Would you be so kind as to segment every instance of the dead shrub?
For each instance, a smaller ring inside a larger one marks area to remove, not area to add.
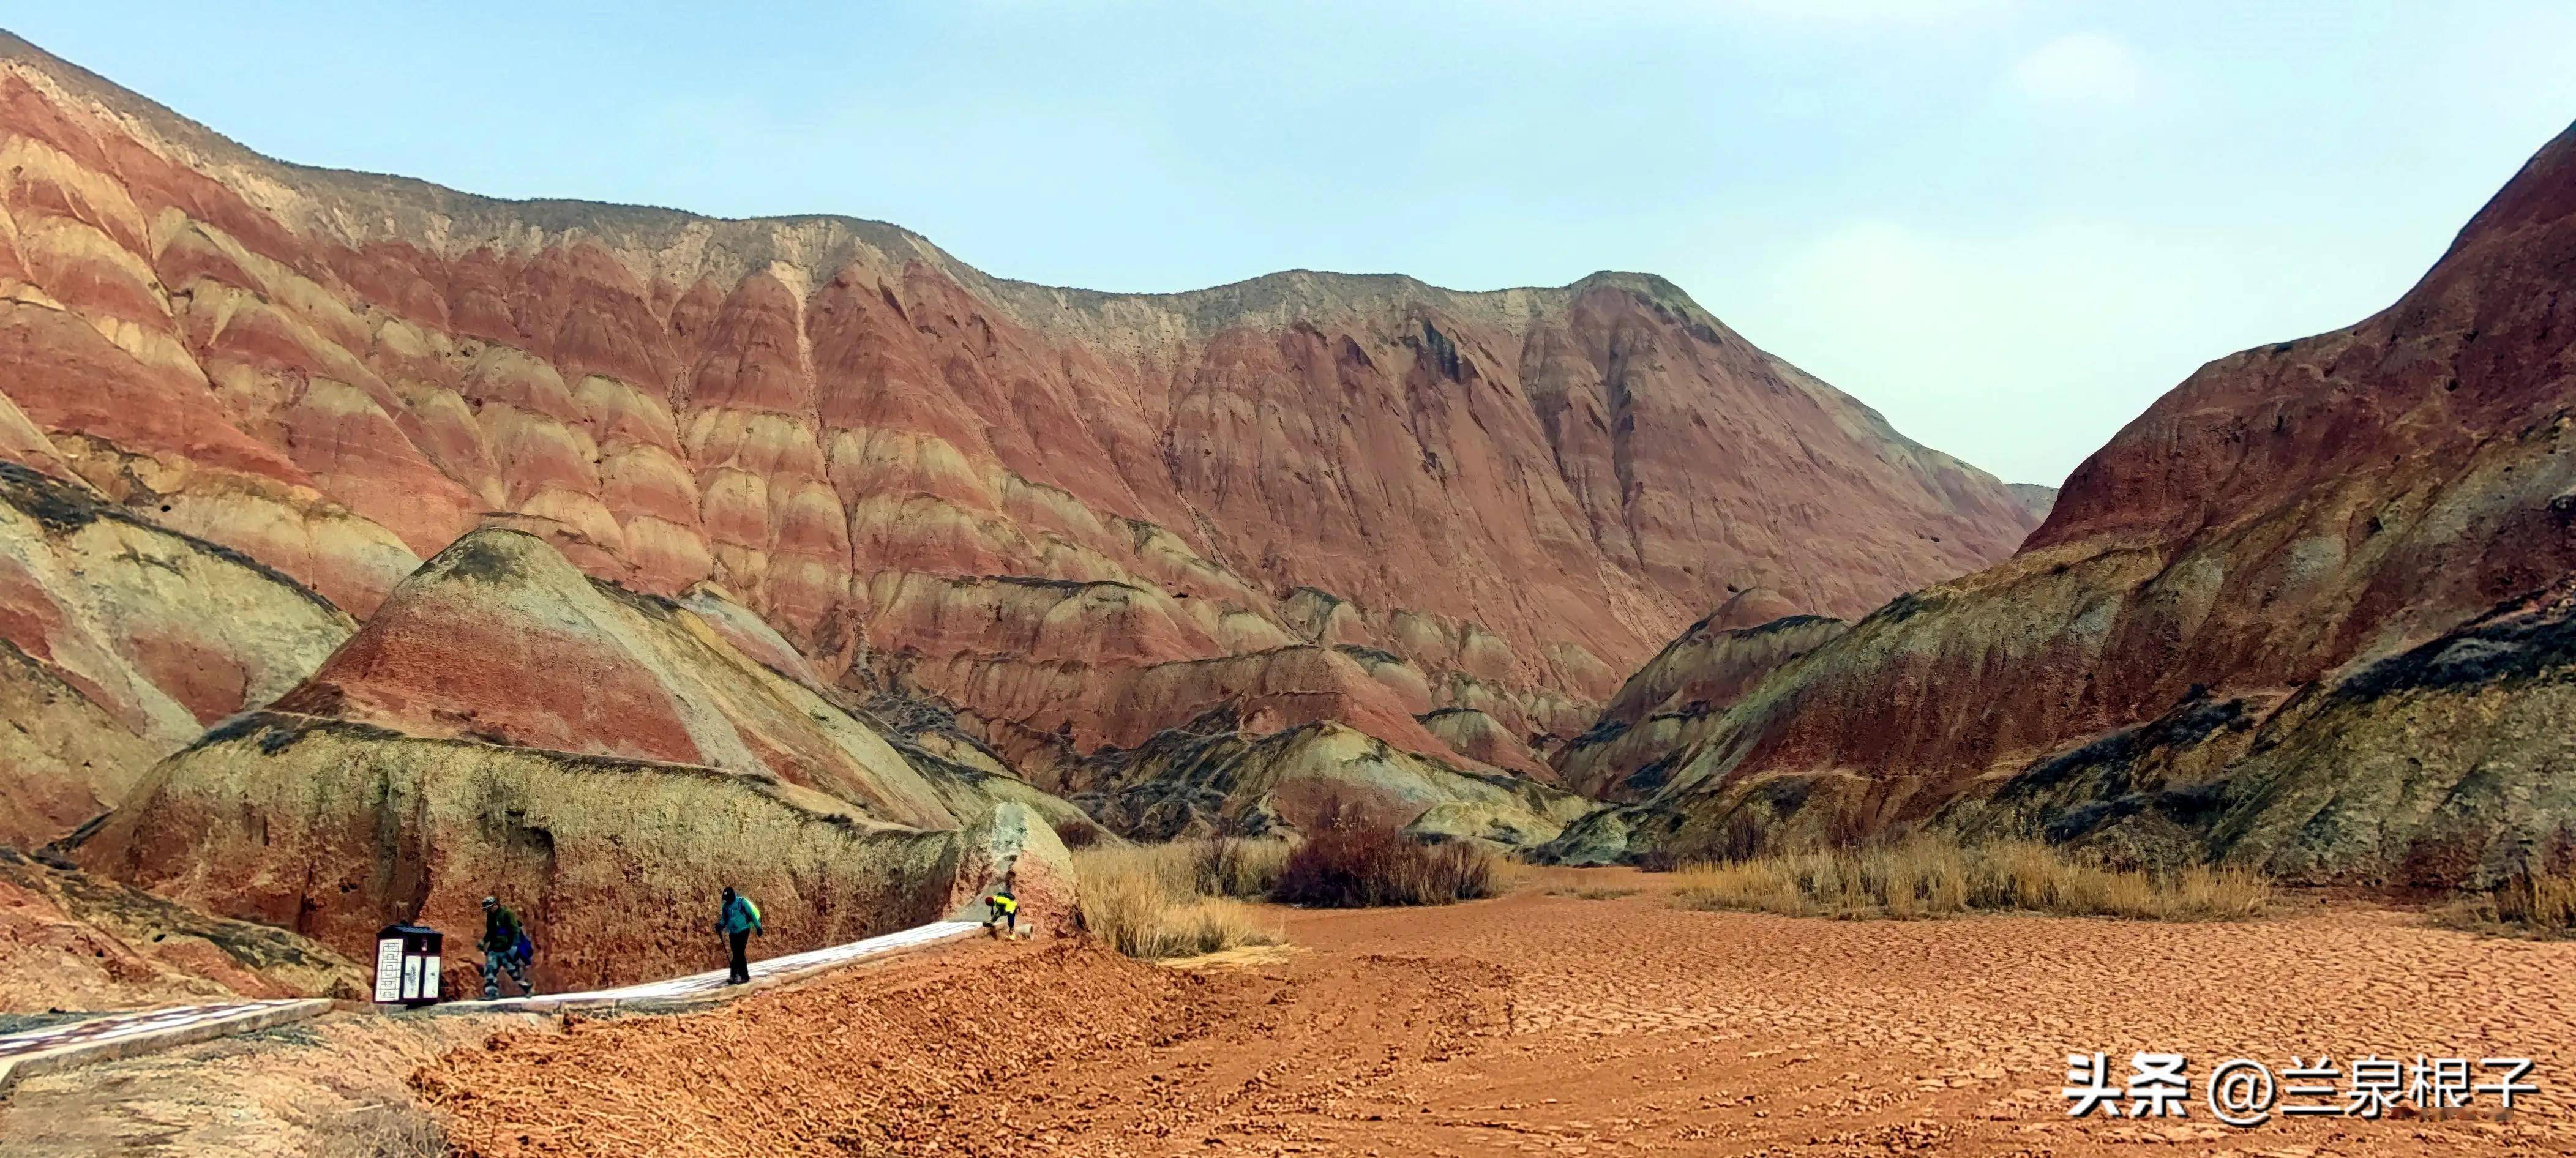
[[[1079,820],[1069,820],[1055,825],[1055,833],[1062,844],[1070,851],[1088,848],[1104,842],[1108,836],[1107,831],[1096,823]]]
[[[1721,863],[1732,863],[1750,859],[1764,852],[1766,828],[1749,808],[1740,807],[1728,816],[1710,850],[1709,859]]]
[[[2510,878],[2494,893],[2494,903],[2500,922],[2538,932],[2560,935],[2576,932],[2576,876],[2568,873],[2524,872]]]
[[[2514,872],[2494,894],[2497,922],[2560,938],[2576,932],[2576,876],[2563,872]]]
[[[1459,842],[1427,845],[1409,836],[1387,816],[1330,796],[1316,810],[1316,820],[1305,841],[1289,853],[1271,897],[1276,901],[1303,906],[1347,908],[1451,903],[1497,895],[1503,881],[1497,857],[1480,846]]]
[[[2195,866],[2167,874],[2120,870],[2079,861],[2037,842],[2000,842],[1968,846],[1920,836],[1899,844],[1764,856],[1729,864],[1702,865],[1681,870],[1674,901],[1684,908],[1760,911],[1796,916],[1915,919],[1979,911],[2021,911],[2171,921],[2241,919],[2260,915],[2269,903],[2269,881],[2244,869]]]
[[[2576,937],[2576,872],[2528,869],[2515,873],[2490,892],[2462,892],[2431,913],[2433,923],[2445,927],[2488,933],[2517,934],[2546,938]]]
[[[2429,912],[2431,922],[2439,926],[2493,934],[2520,935],[2554,939],[2576,936],[2576,832],[2562,826],[2528,853],[2518,869],[2489,891],[2462,890]],[[2464,868],[2449,875],[2467,875]]]

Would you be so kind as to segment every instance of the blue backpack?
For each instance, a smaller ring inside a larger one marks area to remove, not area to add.
[[[514,951],[516,958],[522,962],[532,961],[535,948],[523,927],[518,933]]]

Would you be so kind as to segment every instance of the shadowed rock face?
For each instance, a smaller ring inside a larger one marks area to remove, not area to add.
[[[541,948],[534,977],[542,987],[589,987],[699,971],[723,960],[714,928],[719,890],[734,885],[762,904],[771,952],[818,947],[938,919],[948,896],[956,833],[886,825],[825,794],[776,780],[709,769],[405,735],[349,722],[266,712],[241,718],[162,764],[76,856],[84,867],[219,914],[288,928],[351,955],[362,955],[385,923],[413,918],[448,932],[452,961],[479,964],[471,944],[482,928],[479,898],[501,895],[527,920]],[[457,969],[450,993],[461,993],[474,975]]]
[[[1555,770],[1562,784],[1594,799],[1635,802],[1654,795],[1672,771],[1672,757],[1702,739],[1721,712],[1775,670],[1841,634],[1848,627],[1842,621],[1813,616],[1789,616],[1753,626],[1728,628],[1726,622],[1744,617],[1738,597],[1670,643],[1623,685],[1591,727],[1556,754]]]
[[[1899,598],[1755,688],[1673,757],[1678,771],[1654,800],[1571,832],[1554,852],[1575,860],[1717,845],[1739,813],[1780,839],[1831,838],[1920,823],[2005,828],[2102,843],[2152,860],[2217,853],[2308,879],[2485,880],[2575,817],[2544,768],[2563,768],[2571,717],[2540,670],[2553,670],[2548,588],[2576,568],[2576,440],[2569,436],[2576,350],[2576,129],[2548,145],[2469,223],[2445,257],[2395,306],[2348,329],[2215,360],[2160,401],[2070,476],[2047,521],[2009,562]],[[2472,672],[2433,689],[2383,675],[2440,643],[2416,668]]]
[[[2002,558],[2037,520],[1993,477],[1902,438],[1863,405],[1760,351],[1656,278],[1605,273],[1563,288],[1456,294],[1402,278],[1288,273],[1184,295],[1113,295],[998,281],[896,227],[831,217],[721,222],[663,210],[563,202],[499,202],[396,178],[303,169],[266,159],[4,34],[0,38],[0,453],[78,473],[110,498],[276,566],[361,616],[488,512],[507,512],[590,574],[668,598],[712,581],[810,659],[824,683],[892,664],[1015,757],[1060,734],[1076,750],[1134,742],[1238,694],[1294,723],[1331,718],[1443,759],[1460,757],[1414,718],[1453,705],[1487,713],[1508,738],[1572,735],[1626,671],[1699,610],[1754,588],[1777,593],[1772,613],[1858,614],[1891,594]],[[1281,650],[1365,646],[1397,658],[1359,675]]]

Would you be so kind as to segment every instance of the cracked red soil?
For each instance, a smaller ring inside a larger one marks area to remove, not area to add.
[[[2505,941],[2427,929],[2405,914],[2338,905],[2248,924],[2174,925],[2020,916],[1909,923],[1809,920],[1672,910],[1657,877],[1595,869],[1570,879],[1640,892],[1590,901],[1533,887],[1501,900],[1441,909],[1289,914],[1296,951],[1272,960],[1179,970],[1134,963],[1077,943],[972,945],[694,1014],[578,1022],[566,1033],[514,1032],[425,1068],[414,1081],[470,1155],[1030,1154],[1649,1154],[2126,1153],[2140,1143],[2182,1152],[2281,1155],[2576,1151],[2559,1088],[2576,1053],[2576,944]],[[2199,1103],[2179,1122],[2069,1121],[2061,1096],[2067,1052],[2186,1052],[2195,1075],[2240,1054],[2280,1067],[2291,1056],[2534,1056],[2543,1092],[2510,1120],[2305,1120],[2240,1130],[2219,1125]]]

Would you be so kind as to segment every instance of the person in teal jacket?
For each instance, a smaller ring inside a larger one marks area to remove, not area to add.
[[[728,984],[746,983],[749,979],[747,956],[748,939],[754,935],[765,935],[759,910],[755,904],[728,885],[722,892],[722,902],[717,929],[728,938],[730,953]]]

